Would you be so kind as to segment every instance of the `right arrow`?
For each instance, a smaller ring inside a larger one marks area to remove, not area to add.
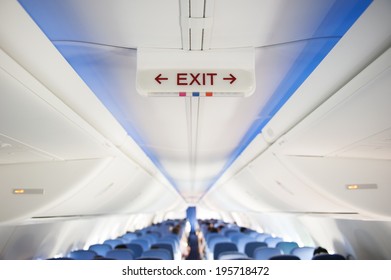
[[[231,84],[236,81],[236,77],[231,74],[230,73],[230,77],[223,78],[223,80],[230,80],[230,84]]]

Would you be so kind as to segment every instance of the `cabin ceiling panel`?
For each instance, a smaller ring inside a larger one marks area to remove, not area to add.
[[[207,193],[203,199],[203,201],[221,201],[216,198],[226,193],[232,197],[232,201],[228,204],[222,200],[220,204],[217,205],[218,209],[223,209],[230,211],[235,208],[240,210],[238,211],[263,212],[288,211],[291,209],[289,204],[275,196],[270,192],[269,192],[267,187],[259,183],[254,175],[248,168],[244,169],[234,177],[220,186],[217,186]]]
[[[74,195],[79,189],[83,187],[106,167],[110,160],[106,159],[92,159],[88,160],[62,161],[0,165],[0,222],[22,221],[47,210]],[[21,190],[17,192],[14,190]]]
[[[287,204],[287,207],[276,206],[276,208],[283,209],[289,212],[313,212],[311,213],[321,212],[329,213],[336,212],[352,212],[348,205],[343,204],[329,196],[323,194],[306,182],[303,178],[299,177],[286,166],[281,158],[277,156],[272,150],[268,150],[250,164],[248,168],[252,175],[258,183],[259,187],[257,189],[257,184],[252,184],[250,188],[251,192],[256,192],[268,194],[275,201],[280,200],[282,203]]]
[[[332,196],[334,200],[344,204],[365,216],[376,219],[383,216],[389,218],[391,214],[391,210],[389,202],[389,198],[391,194],[391,172],[391,160],[357,159],[332,158],[312,157],[304,157],[290,156],[283,158],[283,162],[288,165],[288,169],[290,170],[308,184],[312,188],[328,196]],[[348,189],[349,185],[364,185],[363,189],[362,187]]]
[[[350,158],[363,158],[378,159],[391,160],[391,128],[386,130],[362,140],[336,152],[335,156],[339,157]]]
[[[25,145],[15,140],[0,134],[0,164],[7,164],[21,162],[33,162],[46,161],[53,160],[53,158],[44,153],[32,148]]]
[[[335,0],[330,0],[318,2],[309,0],[290,1],[280,0],[277,1],[273,0],[262,1],[254,0],[242,1],[228,0],[215,0],[215,13],[213,19],[213,28],[211,44],[211,48],[241,47],[252,46],[259,47],[280,44],[312,38],[319,28],[319,18],[325,18],[335,3]],[[327,34],[319,34],[319,36],[324,36]]]
[[[302,0],[294,4],[289,1],[215,1],[212,18],[217,21],[211,28],[210,46],[216,49],[238,47],[237,42],[244,46],[257,48],[255,61],[257,89],[251,97],[242,99],[218,98],[178,98],[142,97],[135,91],[136,47],[182,48],[181,14],[180,1],[99,1],[86,1],[82,2],[70,0],[60,2],[46,1],[39,2],[19,0],[22,5],[37,24],[78,74],[179,193],[186,198],[200,197],[207,192],[236,159],[323,59],[372,1],[336,1],[332,0],[317,2]],[[202,166],[207,162],[213,162],[212,167]],[[175,159],[170,158],[173,150]],[[151,17],[140,18],[146,14]],[[183,167],[177,168],[179,162]]]
[[[321,106],[299,126],[286,136],[281,144],[283,153],[291,155],[314,156],[347,157],[377,159],[390,159],[390,133],[391,123],[390,112],[391,96],[389,92],[391,85],[391,50],[387,50],[374,64],[370,66]]]
[[[53,41],[64,41],[94,43],[100,45],[119,46],[125,48],[134,48],[142,46],[173,48],[182,48],[181,35],[179,21],[179,1],[131,0],[102,0],[98,1],[92,0],[63,0],[61,1],[42,0],[38,1],[19,1],[23,6],[29,10],[33,18],[41,28],[45,30],[46,35]],[[49,26],[46,25],[47,21],[51,23]]]
[[[39,94],[32,91],[21,82],[2,69],[0,69],[0,134],[10,139],[16,144],[15,149],[17,149],[15,157],[8,154],[8,160],[15,163],[20,162],[31,161],[39,155],[44,158],[52,160],[88,158],[92,158],[106,155],[105,147],[61,112],[46,102]],[[3,145],[7,146],[7,142]]]
[[[91,215],[98,215],[104,213],[116,213],[121,211],[122,204],[118,203],[119,198],[127,198],[129,204],[136,196],[135,194],[139,192],[140,185],[135,182],[139,170],[136,166],[131,164],[123,159],[117,158],[113,158],[102,171],[82,188],[81,188],[71,196],[57,204],[50,209],[46,210],[38,215],[47,217],[54,216]],[[130,187],[130,183],[135,183],[134,186]]]

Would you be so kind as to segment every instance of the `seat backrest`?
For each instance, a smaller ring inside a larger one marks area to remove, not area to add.
[[[93,251],[89,250],[76,250],[71,252],[70,252],[68,257],[75,260],[93,260],[97,255],[97,253]]]
[[[171,258],[174,259],[174,254],[173,245],[169,243],[156,243],[151,246],[151,249],[165,249],[169,251],[171,255]]]
[[[255,241],[255,239],[253,237],[247,236],[246,235],[241,237],[235,241],[233,242],[237,245],[239,253],[240,252],[245,253],[245,247],[247,243]]]
[[[248,242],[245,246],[245,250],[244,252],[248,257],[253,258],[253,255],[256,248],[263,247],[267,247],[267,244],[265,242],[255,241],[251,241],[253,242]]]
[[[291,254],[291,252],[293,249],[298,247],[298,244],[295,242],[290,242],[282,241],[278,243],[277,243],[275,247],[278,248],[280,248],[283,252],[285,254]]]
[[[134,256],[131,250],[127,249],[113,249],[115,250],[111,250],[106,253],[106,258],[118,260],[133,260],[134,258]]]
[[[156,241],[155,243],[165,243],[167,242],[173,245],[173,250],[176,251],[176,250],[180,250],[179,240],[178,236],[170,234],[168,235],[166,235]]]
[[[253,254],[253,258],[257,260],[268,260],[273,257],[276,256],[281,255],[282,253],[281,249],[277,248],[261,247],[260,247],[256,249],[255,250]]]
[[[268,238],[272,236],[271,235],[267,233],[257,233],[256,238],[256,240],[262,242],[266,242],[264,241]]]
[[[129,243],[125,245],[127,246],[126,247],[132,251],[133,253],[135,258],[137,258],[141,256],[143,252],[144,251],[142,246],[139,244],[133,243]]]
[[[220,242],[215,244],[213,252],[213,257],[215,260],[219,258],[220,253],[228,251],[238,251],[236,244],[232,242]]]
[[[157,242],[158,239],[157,235],[156,235],[152,233],[146,233],[140,238],[143,239],[148,240],[149,244],[150,247],[153,243]]]
[[[233,233],[228,236],[231,240],[231,241],[235,243],[240,239],[244,237],[248,237],[246,235],[240,232],[235,232],[237,233]]]
[[[285,255],[280,255],[274,256],[268,259],[271,260],[300,260],[300,258],[294,255],[293,255],[283,254]]]
[[[133,232],[128,232],[126,233],[120,237],[126,241],[126,243],[132,242],[131,241],[138,238],[137,234]]]
[[[241,252],[233,251],[224,251],[226,252],[221,252],[218,256],[218,260],[241,260],[250,259],[247,255]]]
[[[226,242],[230,242],[232,241],[228,238],[220,236],[216,236],[212,238],[211,238],[207,244],[208,248],[210,252],[214,252],[215,245],[218,243]]]
[[[221,234],[225,236],[226,237],[231,237],[229,236],[236,233],[240,233],[240,232],[238,228],[226,228],[226,229],[221,231]]]
[[[133,240],[129,243],[137,244],[141,245],[143,249],[143,251],[150,249],[150,244],[149,240],[143,239],[144,238],[140,238]]]
[[[156,230],[151,232],[146,234],[146,235],[150,235],[155,237],[155,241],[156,240],[162,237],[163,234],[162,233],[158,231],[158,229]]]
[[[105,240],[103,243],[103,244],[107,244],[111,246],[112,250],[113,249],[118,245],[120,245],[124,243],[125,242],[121,239],[107,239],[109,240]]]
[[[144,251],[141,257],[143,258],[148,257],[157,258],[163,260],[172,260],[170,252],[166,249],[149,249],[151,250]]]
[[[315,247],[310,247],[306,246],[304,247],[299,247],[292,249],[291,254],[298,256],[301,260],[311,260],[313,256],[314,248]]]
[[[265,239],[264,242],[266,242],[270,248],[276,247],[277,243],[284,241],[283,240],[283,239],[279,237],[269,237]]]
[[[90,246],[88,250],[96,252],[96,254],[103,257],[107,255],[105,254],[112,249],[111,245],[107,244],[94,244]]]
[[[205,240],[207,244],[211,239],[212,239],[216,237],[223,237],[225,236],[221,234],[216,232],[207,232],[205,235]]]
[[[345,260],[345,257],[339,254],[320,254],[313,256],[312,260]]]

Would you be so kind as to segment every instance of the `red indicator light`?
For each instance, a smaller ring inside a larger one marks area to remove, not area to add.
[[[207,92],[206,91],[205,96],[209,97],[213,96],[213,93],[211,92]]]
[[[186,96],[186,92],[179,92],[179,96],[181,97],[185,97]]]

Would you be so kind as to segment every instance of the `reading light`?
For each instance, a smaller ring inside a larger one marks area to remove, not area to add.
[[[44,193],[44,189],[40,188],[15,188],[17,189],[13,189],[12,193],[16,195],[43,195]]]
[[[23,189],[14,189],[13,192],[13,194],[24,194],[25,192],[25,190]]]
[[[372,189],[376,189],[378,188],[377,184],[350,184],[346,185],[346,187],[348,190],[355,190]]]

